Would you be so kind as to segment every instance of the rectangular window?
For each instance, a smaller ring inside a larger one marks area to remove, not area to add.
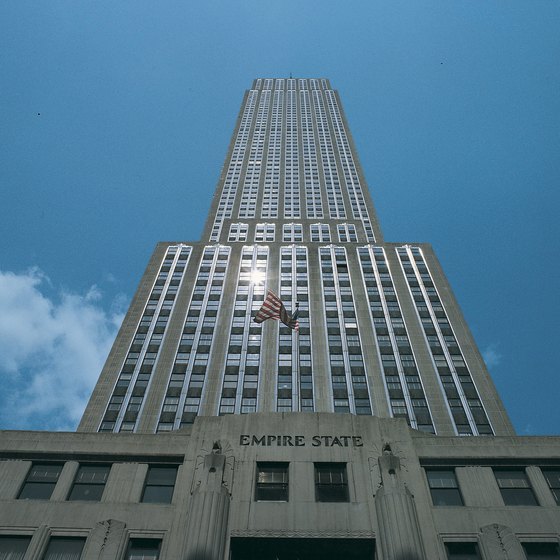
[[[535,497],[524,469],[518,469],[514,470],[493,470],[504,501],[505,505],[538,505],[537,501]]]
[[[454,469],[448,469],[442,470],[438,469],[436,470],[426,470],[427,477],[433,504],[436,506],[460,506],[464,505],[457,481]]]
[[[31,537],[21,536],[0,535],[0,559],[5,560],[23,560],[31,539]]]
[[[63,466],[59,464],[33,464],[29,472],[18,497],[20,499],[39,499],[48,500],[51,496],[60,475]]]
[[[256,491],[256,501],[288,501],[288,471],[289,463],[258,462],[257,466]]]
[[[161,547],[161,540],[157,539],[147,539],[133,538],[135,539],[130,539],[127,551],[126,560],[158,560]]]
[[[148,503],[171,503],[177,474],[177,466],[149,466],[142,498],[141,502]]]
[[[560,469],[543,469],[543,473],[546,479],[552,493],[555,499],[557,504],[560,505]]]
[[[552,542],[533,542],[529,543],[522,543],[523,549],[528,560],[560,560],[560,551],[558,543]]]
[[[51,537],[45,554],[42,560],[78,560],[80,559],[85,542],[85,538],[65,537]]]
[[[475,542],[450,542],[445,544],[446,551],[448,560],[479,560],[481,557],[479,551],[478,544]]]
[[[68,499],[73,501],[74,500],[98,501],[101,499],[110,470],[110,465],[80,465]]]
[[[347,471],[345,463],[315,463],[315,479],[316,501],[321,502],[349,502],[349,497]]]

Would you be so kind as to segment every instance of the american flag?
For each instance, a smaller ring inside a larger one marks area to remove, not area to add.
[[[288,327],[294,330],[299,330],[299,323],[297,319],[298,313],[297,303],[296,306],[296,310],[293,315],[288,312],[280,299],[272,291],[268,290],[267,295],[261,307],[254,318],[254,322],[261,323],[268,319],[274,319],[279,320]]]

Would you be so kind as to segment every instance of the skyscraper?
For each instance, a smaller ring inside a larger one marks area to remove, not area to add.
[[[560,559],[560,437],[517,437],[436,257],[427,243],[384,241],[338,96],[326,79],[257,79],[246,93],[201,240],[158,243],[145,272],[76,433],[0,432],[0,559],[19,560],[226,560],[339,560],[505,560]],[[299,328],[273,320],[253,321],[270,291],[280,297],[288,313],[298,312]]]
[[[385,243],[337,94],[326,79],[256,79],[245,97],[201,241],[158,245],[78,430],[83,431],[167,431],[192,423],[196,416],[264,412],[319,411],[406,418],[413,428],[442,435],[507,435],[514,432],[431,247],[415,243]],[[299,304],[300,332],[273,323],[255,325],[252,320],[269,288],[278,294],[288,308]]]

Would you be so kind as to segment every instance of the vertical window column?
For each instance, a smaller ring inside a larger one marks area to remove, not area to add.
[[[350,412],[354,414],[372,414],[371,404],[356,317],[345,249],[341,247],[320,247],[321,272],[324,295],[327,333],[327,347],[329,351],[330,369],[335,412]]]
[[[184,325],[164,399],[157,428],[158,432],[176,429],[193,422],[199,412],[203,389],[205,384],[209,358],[214,336],[217,316],[223,292],[223,286],[231,250],[228,246],[205,247],[200,264],[196,282]]]
[[[313,122],[308,91],[304,90],[300,90],[300,120],[302,139],[303,165],[306,203],[306,214],[309,219],[318,219],[323,218],[323,211],[321,195],[321,186],[319,181],[318,162],[314,133]]]
[[[245,155],[258,97],[258,90],[250,90],[243,111],[241,121],[229,162],[227,171],[210,238],[210,242],[219,242],[222,227],[224,219],[231,218],[236,194],[238,189],[243,162]]]
[[[269,112],[271,94],[271,90],[263,90],[260,98],[252,140],[246,168],[241,199],[238,216],[240,219],[247,218],[254,218],[256,213],[256,208],[263,158]]]
[[[278,202],[280,182],[280,165],[282,153],[283,116],[284,98],[284,92],[280,89],[276,89],[274,93],[270,129],[268,140],[268,148],[265,172],[264,187],[261,214],[261,218],[278,218]]]
[[[421,249],[417,247],[404,246],[396,249],[418,314],[423,327],[427,343],[431,353],[458,435],[492,435],[493,431],[470,373],[442,303],[423,256]]]
[[[367,246],[358,248],[362,277],[368,298],[370,313],[372,320],[392,417],[405,417],[411,426],[420,430],[435,433],[433,423],[404,321],[383,248]]]
[[[285,186],[284,199],[284,218],[289,219],[299,219],[301,216],[299,174],[299,150],[297,116],[297,95],[295,89],[289,89],[287,93],[286,108],[285,162],[285,171],[284,182]],[[288,79],[288,87],[290,87],[290,82]]]
[[[132,342],[98,431],[103,432],[134,431],[143,403],[144,399],[166,330],[168,320],[174,305],[176,296],[181,285],[186,267],[190,258],[192,247],[180,244],[168,248]]]
[[[219,414],[248,413],[257,411],[257,402],[262,334],[262,326],[254,324],[252,319],[263,303],[268,264],[268,247],[257,246],[253,247],[243,247],[236,290],[234,314],[231,324],[226,363],[219,407]]]
[[[322,92],[319,90],[313,90],[313,96],[315,115],[319,138],[321,159],[330,217],[334,219],[346,219],[346,214],[338,170],[336,163],[327,117],[322,97]]]
[[[292,314],[296,308],[296,302],[299,303],[299,330],[295,331],[280,323],[279,330],[278,376],[277,385],[277,411],[314,411],[313,394],[312,363],[308,291],[308,260],[306,247],[281,247],[281,256],[280,269],[281,273],[280,290],[280,298]]]
[[[366,236],[368,242],[375,242],[375,238],[364,196],[362,187],[360,183],[356,165],[351,151],[347,134],[343,122],[339,106],[334,91],[326,88],[325,93],[329,114],[335,135],[335,139],[341,161],[344,178],[352,209],[353,217],[361,220]]]

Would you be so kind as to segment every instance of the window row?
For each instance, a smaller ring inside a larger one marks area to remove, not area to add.
[[[255,227],[254,237],[254,241],[258,243],[274,242],[276,234],[276,224],[272,223],[257,223]],[[318,223],[309,225],[310,232],[309,241],[314,242],[331,243],[331,233],[329,224],[324,224]],[[282,242],[304,242],[303,228],[302,224],[289,223],[282,226]],[[354,243],[358,242],[358,236],[355,224],[342,223],[344,224],[336,224],[339,243]],[[249,223],[231,223],[228,238],[228,242],[247,242],[249,235]]]
[[[111,470],[111,464],[80,464],[70,489],[66,497],[67,501],[101,501]],[[63,468],[63,463],[33,463],[19,492],[18,499],[46,500],[50,499],[57,484]],[[171,503],[176,480],[178,465],[149,465],[140,501],[144,503]]]
[[[80,560],[87,538],[80,537],[52,536],[49,540],[42,560]],[[124,560],[156,560],[160,558],[162,540],[149,538],[131,538],[128,542]],[[0,558],[8,560],[23,560],[28,547],[31,541],[31,536],[24,536],[0,535]],[[552,560],[560,558],[560,549],[557,542],[521,542],[522,547],[527,560]],[[481,560],[482,556],[477,542],[445,542],[445,549],[448,560]],[[311,549],[316,552],[316,545]],[[332,547],[337,540],[333,540]]]
[[[346,463],[320,462],[322,463],[314,463],[315,501],[320,502],[349,502],[348,480]],[[255,501],[270,501],[285,502],[289,501],[289,462],[257,462],[255,489]]]
[[[536,506],[540,505],[534,492],[526,470],[522,468],[494,468],[493,471],[495,479],[505,506]],[[433,504],[437,506],[461,506],[465,505],[462,492],[454,468],[426,469],[427,480]],[[541,471],[557,504],[560,505],[560,468],[542,468]]]
[[[86,541],[85,537],[51,536],[41,560],[80,560]],[[160,557],[161,539],[131,538],[128,542],[124,560],[156,560]],[[31,536],[0,535],[0,560],[23,560],[32,538]]]

